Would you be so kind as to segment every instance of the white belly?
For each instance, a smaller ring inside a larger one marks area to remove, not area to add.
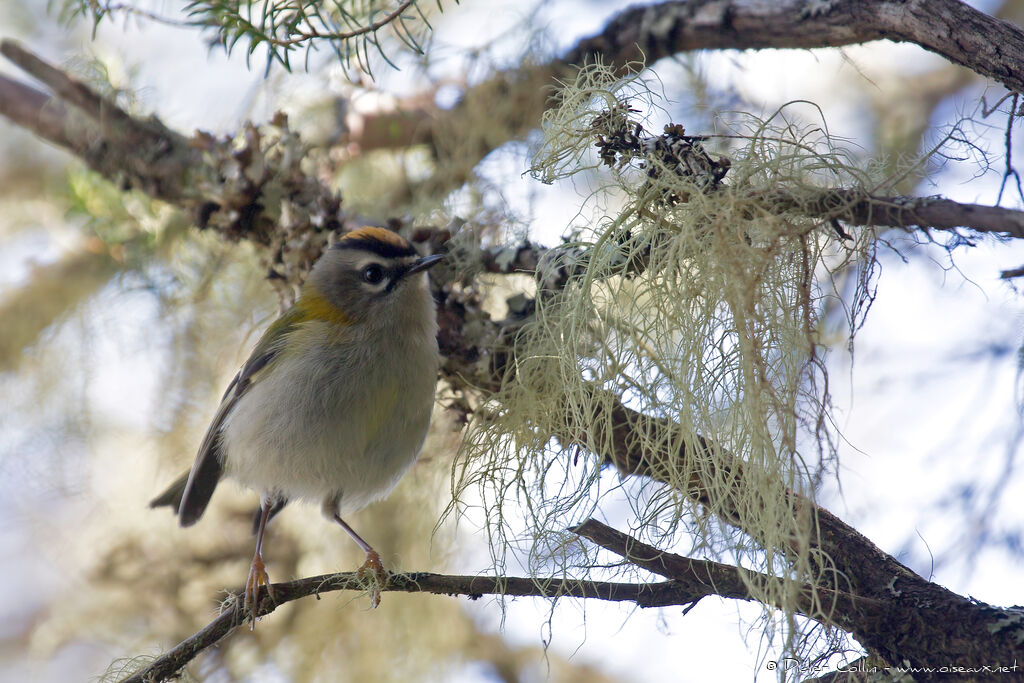
[[[301,355],[276,359],[272,381],[262,378],[251,386],[226,420],[222,435],[222,459],[227,475],[264,495],[279,495],[322,503],[340,494],[340,513],[346,514],[362,508],[389,493],[416,459],[428,429],[436,379],[436,349],[390,349],[386,343],[375,347],[374,362],[337,351],[337,347],[307,347]]]

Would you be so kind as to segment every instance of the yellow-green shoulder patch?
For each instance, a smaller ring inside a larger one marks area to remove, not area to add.
[[[352,323],[345,313],[322,295],[307,286],[303,291],[301,296],[294,306],[300,312],[300,321],[318,320],[339,325],[347,325]]]

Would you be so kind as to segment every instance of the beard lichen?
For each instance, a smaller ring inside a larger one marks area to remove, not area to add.
[[[741,568],[752,596],[765,606],[761,631],[795,657],[827,653],[835,644],[831,616],[831,606],[815,597],[845,585],[827,557],[813,545],[814,501],[816,485],[835,465],[838,434],[831,417],[821,313],[843,300],[851,338],[869,307],[876,235],[869,227],[848,234],[836,221],[811,210],[811,200],[825,188],[882,189],[886,184],[835,142],[810,102],[790,103],[764,119],[734,114],[718,119],[726,133],[689,137],[680,125],[668,124],[661,135],[649,135],[636,114],[658,107],[658,96],[636,76],[623,78],[599,64],[582,69],[575,83],[565,86],[544,119],[544,137],[533,160],[533,176],[547,183],[606,166],[607,185],[594,193],[606,204],[619,203],[606,217],[578,229],[540,265],[534,314],[516,333],[503,387],[475,414],[455,469],[456,498],[479,497],[497,569],[522,560],[537,577],[560,572],[568,577],[606,578],[615,571],[603,556],[566,530],[595,514],[622,518],[624,502],[631,532],[663,550],[729,562]],[[857,271],[855,292],[839,294],[835,273]],[[819,124],[800,123],[799,112],[812,112]],[[618,469],[620,480],[603,475],[609,463]],[[617,571],[646,576],[624,562]]]

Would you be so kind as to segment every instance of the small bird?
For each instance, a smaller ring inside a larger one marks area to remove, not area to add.
[[[261,585],[274,595],[261,553],[267,521],[292,499],[318,502],[325,517],[341,526],[367,554],[364,570],[384,573],[379,554],[341,518],[387,495],[417,458],[429,426],[439,362],[436,314],[425,272],[444,257],[437,255],[422,257],[399,234],[371,226],[348,233],[324,253],[312,269],[295,304],[270,325],[228,387],[202,441],[192,469],[151,502],[150,507],[174,506],[182,526],[191,526],[202,516],[223,474],[260,493],[262,497],[256,529],[256,546],[245,588],[244,605],[253,622]]]

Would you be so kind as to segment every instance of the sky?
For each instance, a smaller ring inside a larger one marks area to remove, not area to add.
[[[830,360],[836,411],[845,439],[840,456],[840,486],[828,485],[823,504],[914,569],[957,592],[1001,605],[1021,602],[1024,509],[1015,504],[1024,494],[1021,466],[1018,351],[1024,338],[1024,306],[1011,285],[998,279],[999,271],[1024,264],[1024,246],[986,242],[951,256],[934,244],[912,247],[906,264],[897,254],[885,254],[876,303],[851,355],[837,351]],[[553,650],[634,681],[772,680],[763,667],[770,657],[744,629],[758,614],[728,601],[707,599],[685,617],[615,605],[562,603],[550,621],[546,603],[535,600],[512,601],[503,615],[492,601],[466,602],[466,608],[481,623],[521,645],[550,641]],[[276,72],[266,79],[261,68],[248,69],[240,53],[229,58],[176,28],[102,23],[93,41],[87,34],[70,37],[53,27],[28,38],[33,49],[61,64],[78,51],[94,54],[110,66],[114,83],[139,88],[139,105],[186,135],[198,127],[216,133],[234,132],[243,120],[267,121],[283,101],[305,102],[344,89],[340,79]],[[857,71],[868,77],[888,69],[922,74],[942,60],[915,47],[878,43],[843,51],[773,51],[701,55],[700,66],[724,89],[734,88],[767,111],[796,98],[820,103],[834,135],[851,138],[870,135],[871,122],[856,90],[845,86]],[[146,354],[146,338],[136,337],[127,363],[122,345],[100,343],[88,397],[102,421],[143,426],[151,419],[157,377],[146,369],[159,362],[160,348]],[[32,526],[0,523],[0,601],[26,615],[66,586],[55,549],[41,551],[25,534]],[[531,236],[551,243],[571,224],[584,191],[569,184],[546,187],[505,167],[522,161],[516,154],[497,153],[488,162],[521,212],[534,218]],[[499,17],[510,26],[527,16],[520,2],[484,3],[468,0],[457,9],[457,19],[441,23],[435,48],[452,51],[490,45],[494,59],[515,61],[518,35],[492,19]],[[99,672],[111,653],[82,646],[63,650],[54,661],[21,660],[0,675],[0,680],[64,680],[69,672]],[[0,242],[0,295],[25,275],[25,264],[49,260],[66,245],[63,232],[50,230],[45,237]],[[599,28],[617,3],[547,3],[540,16],[559,28],[550,39],[560,48]],[[940,193],[963,201],[993,203],[998,192],[998,173],[974,179],[952,164],[926,194]],[[46,515],[47,523],[74,523],[53,499],[53,491],[26,486],[15,500],[0,501],[0,518],[15,521],[34,516],[34,505],[58,505]],[[96,326],[110,325],[122,341],[130,327],[160,314],[140,296]],[[466,571],[485,571],[487,556],[478,549],[461,559]],[[494,680],[492,673],[468,667],[460,676],[465,683]],[[16,469],[3,468],[9,491],[30,480]],[[391,74],[395,92],[413,92],[417,83]],[[136,480],[147,483],[154,467],[140,464]],[[6,431],[3,451],[18,443],[18,432]],[[1020,198],[1010,196],[1003,205],[1020,206]],[[0,136],[13,134],[11,127],[0,123]],[[992,143],[998,149],[1001,132],[993,131]],[[665,64],[662,79],[671,77],[673,67]]]

